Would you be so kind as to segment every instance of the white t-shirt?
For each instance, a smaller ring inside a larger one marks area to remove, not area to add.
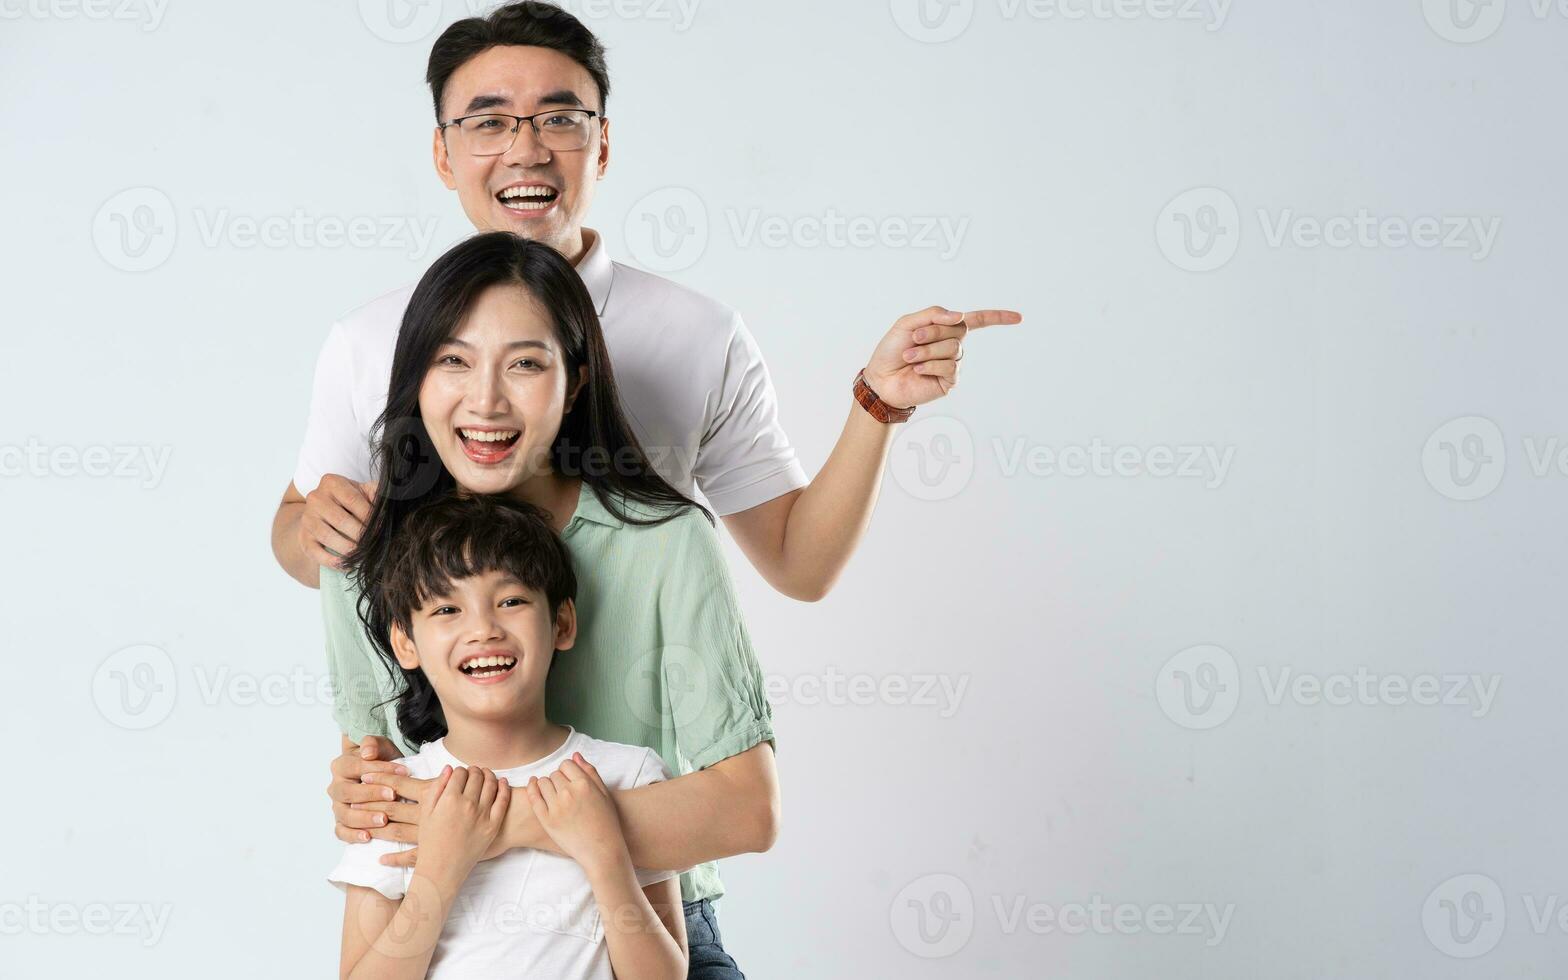
[[[427,976],[433,980],[500,980],[507,977],[546,977],[552,980],[614,980],[600,915],[584,870],[571,858],[533,849],[516,849],[476,865],[461,889],[441,933]],[[673,778],[658,754],[648,748],[598,740],[572,729],[562,746],[550,755],[527,765],[495,772],[516,789],[526,785],[531,776],[550,776],[574,752],[581,752],[611,789],[627,789]],[[412,845],[373,839],[369,842],[346,845],[342,859],[327,878],[342,889],[352,884],[374,889],[393,901],[402,899],[415,870],[379,864],[382,855],[409,849]],[[435,778],[445,765],[466,766],[447,751],[441,739],[423,746],[417,755],[399,760],[415,778]],[[677,876],[681,872],[636,870],[641,887]],[[515,789],[510,806],[528,806],[526,796]]]
[[[668,279],[610,260],[598,233],[583,229],[587,251],[576,267],[597,308],[626,414],[655,469],[679,490],[691,495],[695,484],[718,515],[733,514],[772,500],[809,483],[778,420],[776,395],[760,352],[736,311]],[[370,427],[384,408],[400,320],[415,287],[409,286],[382,296],[335,322],[318,357],[308,422],[293,481],[300,494],[309,494],[329,472],[363,482],[371,478]]]

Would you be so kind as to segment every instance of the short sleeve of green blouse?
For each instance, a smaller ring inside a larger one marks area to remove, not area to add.
[[[585,488],[563,536],[571,552],[579,584],[577,645],[557,655],[547,690],[550,717],[603,739],[653,747],[676,774],[699,770],[774,739],[772,716],[758,659],[741,615],[717,531],[700,511],[690,508],[661,523],[641,526],[617,519]],[[623,504],[636,517],[654,517],[655,511]]]
[[[658,584],[659,625],[666,710],[677,735],[681,760],[697,771],[776,738],[763,675],[740,610],[717,531],[694,509],[671,522],[677,541],[671,555],[672,563]]]

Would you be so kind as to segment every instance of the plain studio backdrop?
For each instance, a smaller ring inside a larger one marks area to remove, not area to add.
[[[850,411],[850,381],[895,316],[929,305],[1019,308],[1027,322],[971,337],[961,388],[901,430],[872,527],[841,584],[818,605],[780,598],[725,541],[775,707],[785,827],[773,852],[723,861],[725,940],[750,977],[1538,977],[1568,961],[1561,755],[1568,418],[1563,399],[1566,12],[1538,0],[1341,2],[1118,0],[741,3],[736,0],[572,2],[610,49],[612,161],[589,218],[617,259],[659,271],[740,309],[768,359],[788,432],[814,473]],[[324,977],[336,968],[342,897],[323,878],[339,853],[324,789],[338,738],[328,713],[317,599],[274,565],[267,532],[301,437],[313,362],[333,318],[416,277],[471,226],[432,171],[424,59],[439,28],[471,11],[459,0],[255,3],[128,0],[0,0],[4,317],[0,356],[6,746],[0,856],[0,977]]]

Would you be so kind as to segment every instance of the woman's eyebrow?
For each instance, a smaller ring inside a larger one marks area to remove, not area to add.
[[[535,348],[546,351],[550,351],[550,345],[542,340],[524,339],[510,342],[503,346],[508,350],[523,347]],[[455,338],[450,338],[443,342],[442,346],[457,346],[473,350],[473,345],[463,340]]]

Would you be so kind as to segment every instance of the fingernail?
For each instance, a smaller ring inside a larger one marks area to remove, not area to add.
[[[398,775],[403,776],[409,775],[409,772],[407,768],[403,766],[395,766],[394,770]]]
[[[926,337],[926,333],[923,328],[918,330],[913,333],[913,340],[917,342],[923,342]]]
[[[360,832],[358,838],[360,842],[368,842],[370,838],[369,834],[365,832]]]
[[[381,814],[377,814],[374,822],[378,826],[384,826],[387,819],[385,815]]]
[[[907,361],[914,361],[918,355],[918,352],[914,349],[909,349],[904,354],[904,359]]]
[[[395,793],[389,788],[383,790],[382,798],[387,801],[391,801],[395,800]]]

